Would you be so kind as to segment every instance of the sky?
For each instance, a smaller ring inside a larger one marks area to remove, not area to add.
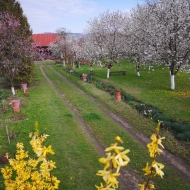
[[[100,14],[108,10],[112,12],[116,11],[127,12],[129,13],[131,9],[136,7],[137,3],[142,4],[146,1],[142,0],[18,0],[23,10],[24,14],[27,18],[34,35],[35,34],[46,33],[55,33],[58,29],[62,28],[66,28],[66,30],[75,33],[83,33],[85,28],[87,25],[87,21],[96,17]]]

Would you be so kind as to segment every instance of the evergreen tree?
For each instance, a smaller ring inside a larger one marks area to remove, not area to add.
[[[32,31],[28,22],[27,17],[23,14],[23,10],[20,4],[17,0],[0,0],[0,12],[4,14],[7,13],[8,13],[14,16],[18,19],[20,23],[19,30],[19,34],[18,34],[20,38],[30,38],[32,35]],[[30,82],[32,79],[34,71],[34,64],[32,59],[27,57],[23,57],[22,62],[22,66],[16,73],[14,79],[14,83],[15,85],[19,85],[23,82],[30,83]],[[33,43],[32,37],[31,39],[31,43]],[[0,70],[3,72],[3,69]],[[1,66],[1,62],[0,64]]]
[[[3,13],[7,13],[11,14],[19,19],[21,26],[20,24],[21,35],[24,35],[26,37],[30,37],[32,34],[32,29],[31,31],[30,26],[28,22],[27,17],[23,14],[23,10],[19,2],[15,0],[1,0],[0,3],[0,12]]]

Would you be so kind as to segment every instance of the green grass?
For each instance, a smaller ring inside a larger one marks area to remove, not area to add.
[[[75,76],[65,72],[61,67],[58,67],[54,66],[54,69],[58,71],[64,75],[79,87],[88,93],[92,96],[99,100],[102,104],[103,105],[105,104],[112,111],[117,113],[126,119],[133,127],[135,129],[139,130],[145,134],[149,137],[154,131],[154,127],[156,123],[149,119],[144,118],[142,115],[137,114],[137,111],[130,106],[134,103],[133,102],[129,102],[129,104],[127,104],[122,101],[118,103],[114,102],[114,97],[105,92],[94,87],[94,85],[86,83],[81,82],[81,80]],[[165,137],[166,135],[166,139],[164,143],[165,148],[176,155],[180,157],[184,158],[190,162],[190,151],[186,146],[185,144],[176,140],[171,133],[165,130],[161,131]],[[89,72],[87,71],[86,71],[85,67],[83,67],[83,71],[87,73]],[[98,74],[98,70],[95,76],[96,78]],[[124,78],[125,76],[120,75]]]
[[[169,69],[162,65],[154,65],[154,71],[148,71],[148,66],[141,66],[141,76],[139,77],[136,76],[135,65],[128,61],[120,61],[120,65],[114,65],[111,69],[111,71],[122,70],[126,70],[126,75],[118,74],[111,75],[109,79],[106,78],[107,69],[95,66],[93,66],[94,70],[92,71],[95,73],[94,77],[109,83],[118,88],[123,90],[129,94],[142,101],[152,105],[160,110],[165,115],[169,117],[174,120],[178,120],[185,121],[190,123],[190,108],[189,110],[190,104],[190,74],[186,74],[185,72],[179,72],[175,78],[176,87],[175,90],[170,90],[170,82]],[[91,71],[89,66],[82,66],[81,68],[77,68],[74,70],[87,74]]]
[[[39,121],[39,129],[41,133],[46,133],[50,135],[46,141],[47,146],[51,144],[56,154],[50,157],[56,162],[57,169],[52,172],[61,182],[59,189],[67,189],[71,190],[84,189],[95,189],[94,185],[99,184],[100,180],[95,174],[99,170],[104,167],[98,163],[98,159],[101,155],[96,152],[92,142],[87,137],[74,117],[61,98],[55,92],[42,75],[38,67],[36,68],[38,78],[36,82],[37,86],[29,87],[29,97],[25,97],[21,94],[18,95],[22,98],[21,113],[26,116],[26,120],[14,121],[10,120],[7,124],[10,131],[19,132],[19,136],[11,141],[11,146],[6,139],[5,122],[0,129],[0,153],[7,151],[14,154],[16,142],[23,142],[27,150],[31,150],[29,143],[28,133],[34,130],[34,125],[35,121]],[[135,176],[140,179],[139,183],[144,182],[142,181],[143,175],[142,168],[146,166],[146,161],[150,160],[148,153],[147,148],[138,142],[129,135],[120,126],[109,119],[103,111],[91,101],[79,93],[66,83],[49,68],[45,66],[44,69],[47,75],[54,83],[59,90],[77,109],[80,117],[82,117],[87,125],[99,142],[105,147],[109,146],[114,140],[116,135],[120,136],[124,142],[123,146],[132,150],[129,154],[131,161],[128,166]],[[54,67],[60,72],[76,83],[78,87],[82,88],[101,102],[107,103],[107,105],[118,113],[122,112],[129,120],[131,124],[136,124],[138,129],[144,130],[142,126],[146,126],[147,134],[153,132],[155,127],[154,123],[141,116],[137,116],[136,112],[128,105],[122,102],[116,102],[112,96],[108,96],[107,93],[97,89],[91,84],[85,83],[73,76],[64,72],[60,67]],[[166,165],[164,170],[165,175],[163,180],[158,177],[154,178],[155,187],[159,190],[178,189],[185,190],[190,188],[190,186],[170,168]],[[13,117],[11,110],[10,113],[5,114],[3,119]],[[4,189],[1,182],[0,189]],[[3,181],[1,174],[0,181]]]
[[[141,172],[142,175],[141,170],[143,166],[144,168],[144,163],[146,163],[146,160],[149,160],[149,156],[147,154],[147,149],[145,148],[129,136],[128,136],[124,130],[120,128],[112,122],[111,121],[106,119],[106,115],[105,117],[103,112],[102,114],[95,106],[94,108],[94,104],[90,102],[84,97],[81,98],[82,95],[81,95],[76,92],[56,75],[55,74],[51,69],[47,68],[45,68],[45,70],[48,75],[55,83],[58,88],[67,96],[66,90],[67,91],[69,92],[67,99],[68,98],[79,110],[85,121],[88,125],[92,131],[95,136],[99,139],[101,143],[106,144],[104,145],[109,146],[109,144],[116,135],[120,135],[126,144],[126,147],[130,148],[131,150],[135,150],[130,156],[132,162],[129,167],[133,169],[138,171],[138,176]],[[171,172],[173,176],[175,174],[169,169],[166,173],[168,172],[168,178]],[[176,185],[180,188],[182,186],[178,184],[178,178],[177,181]],[[157,183],[161,183],[160,179],[156,179]],[[113,101],[113,97],[110,97],[112,98],[108,99]],[[89,85],[85,83],[85,86],[86,84],[89,88]],[[83,84],[81,81],[79,83]],[[101,93],[100,90],[99,93]],[[164,189],[163,186],[162,189]]]
[[[58,97],[51,87],[47,82],[41,75],[39,69],[37,69],[38,74],[39,78],[39,86],[30,89],[29,93],[29,97],[24,100],[26,107],[22,109],[22,113],[28,117],[24,120],[15,122],[9,122],[8,125],[10,131],[13,130],[17,133],[18,131],[20,135],[16,138],[11,140],[11,145],[8,145],[8,141],[6,139],[6,133],[4,125],[1,129],[0,152],[1,153],[5,152],[3,151],[9,152],[13,155],[15,151],[16,142],[23,142],[26,150],[31,150],[29,143],[28,133],[34,131],[34,125],[35,121],[39,121],[39,127],[40,133],[46,133],[50,135],[44,144],[51,145],[56,154],[53,156],[51,156],[52,160],[56,162],[57,169],[54,170],[53,173],[61,182],[60,189],[69,189],[73,190],[80,189],[90,189],[93,184],[97,184],[99,180],[95,176],[95,174],[100,165],[97,161],[100,155],[96,153],[93,147],[89,142],[89,141],[83,133],[74,117],[72,116],[60,97]],[[0,183],[0,189],[4,190],[2,182]],[[0,181],[3,181],[1,174],[0,176]],[[87,180],[87,177],[84,181],[84,176],[89,176]],[[32,153],[30,155],[34,156]]]

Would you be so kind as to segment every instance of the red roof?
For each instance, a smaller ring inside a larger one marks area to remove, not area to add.
[[[55,41],[57,38],[57,34],[32,34],[33,39],[36,45],[39,46],[49,46],[50,43]]]

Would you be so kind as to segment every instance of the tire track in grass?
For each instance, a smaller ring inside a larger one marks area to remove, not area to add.
[[[50,84],[54,89],[59,96],[60,96],[71,112],[77,120],[82,128],[82,130],[86,132],[85,134],[87,134],[89,138],[93,143],[94,144],[98,144],[98,145],[99,146],[94,148],[98,149],[99,152],[100,150],[101,154],[104,154],[104,149],[101,145],[101,143],[100,145],[95,137],[94,137],[89,129],[86,125],[83,119],[80,118],[77,113],[77,109],[70,103],[68,99],[66,99],[64,94],[59,91],[54,84],[48,77],[45,73],[42,67],[40,67],[41,71],[43,75]]]
[[[40,66],[40,69],[43,75],[56,92],[59,95],[70,110],[73,115],[77,120],[79,122],[80,126],[89,139],[92,143],[90,143],[94,146],[95,150],[103,156],[105,156],[105,150],[104,152],[105,147],[102,146],[94,136],[90,130],[86,125],[84,121],[81,117],[78,116],[77,109],[71,104],[67,98],[65,98],[65,95],[58,90],[55,85],[48,77],[43,69],[43,66]],[[138,183],[138,181],[132,173],[132,171],[129,172],[129,167],[127,170],[125,167],[125,171],[123,170],[121,170],[121,175],[119,180],[121,184],[119,185],[123,186],[123,188],[131,190],[139,190]],[[80,89],[73,84],[64,77],[58,73],[55,74],[57,74],[62,78],[71,86],[85,96],[87,95]]]
[[[127,122],[127,121],[120,116],[116,115],[116,114],[111,112],[104,106],[103,106],[97,101],[92,97],[88,95],[80,89],[74,84],[65,77],[58,72],[54,70],[51,66],[49,66],[52,70],[53,71],[66,82],[75,89],[79,92],[84,96],[89,99],[96,105],[105,113],[106,113],[108,117],[109,117],[115,122],[116,122],[123,128],[131,135],[140,142],[146,146],[150,141],[151,140],[141,133],[134,132],[132,128]],[[163,150],[162,154],[160,156],[164,161],[168,165],[173,168],[185,179],[190,183],[190,166],[184,162],[181,158],[177,157],[166,150]]]

